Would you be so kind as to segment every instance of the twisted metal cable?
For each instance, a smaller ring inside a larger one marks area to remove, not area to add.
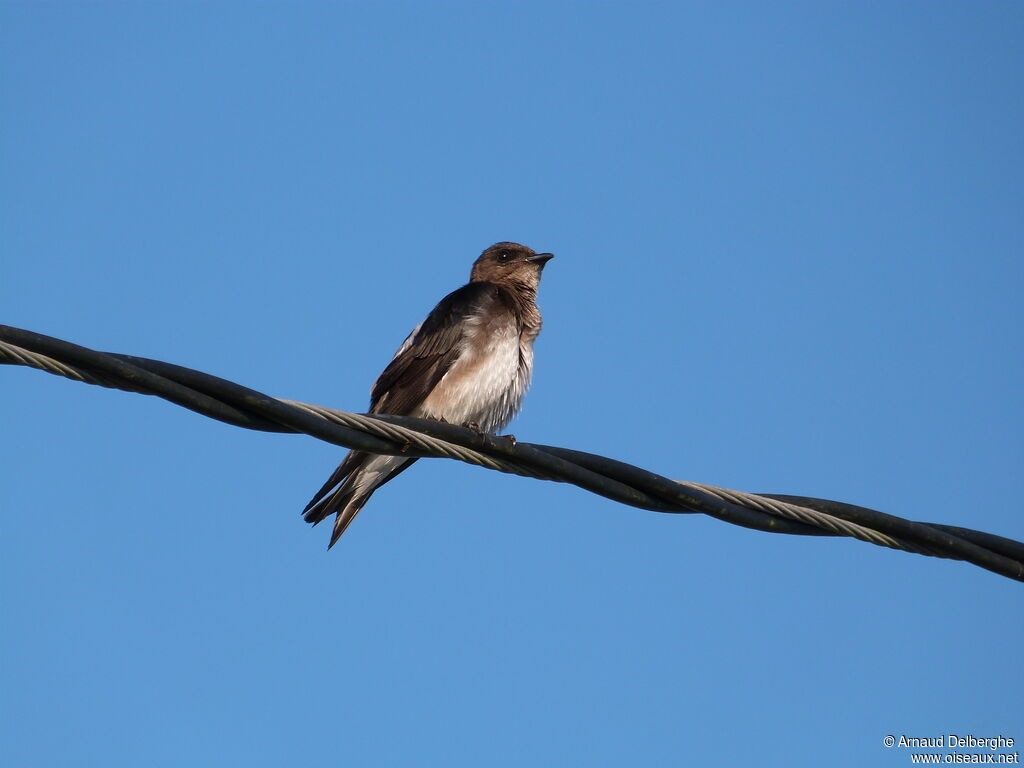
[[[817,526],[839,535],[846,536],[877,545],[925,555],[940,556],[933,550],[881,533],[865,526],[843,520],[815,510],[795,504],[779,501],[755,494],[727,489],[716,486],[685,481],[677,481],[682,484],[703,490],[724,500],[771,514]]]
[[[707,514],[730,523],[771,532],[804,535],[845,536],[889,548],[938,557],[963,560],[1012,579],[1024,581],[1024,543],[970,529],[912,521],[844,503],[804,497],[746,493],[705,484],[672,480],[618,461],[569,449],[523,443],[440,422],[396,416],[357,414],[269,396],[215,376],[160,361],[95,351],[54,338],[7,326],[0,326],[0,363],[22,365],[90,384],[158,396],[202,414],[247,429],[278,432],[301,432],[338,445],[371,452],[416,457],[449,458],[510,474],[573,484],[618,502],[658,512]]]
[[[553,479],[511,462],[497,459],[480,452],[422,434],[411,429],[377,420],[371,417],[291,400],[280,399],[281,402],[294,406],[332,422],[359,429],[395,442],[415,446],[437,458],[448,458],[506,473],[541,479]]]
[[[0,341],[0,358],[4,363],[21,365],[33,368],[81,382],[111,388],[120,388],[115,380],[85,370],[73,367],[47,356],[30,351],[4,341]]]

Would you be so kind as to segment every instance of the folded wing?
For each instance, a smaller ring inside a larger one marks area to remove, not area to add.
[[[468,284],[445,297],[407,338],[372,387],[370,413],[411,415],[455,363],[463,351],[469,320],[473,315],[486,311],[491,303],[501,300],[491,284],[478,282]],[[303,510],[305,520],[315,525],[333,513],[337,515],[330,546],[334,544],[375,490],[408,468],[416,459],[351,451]]]

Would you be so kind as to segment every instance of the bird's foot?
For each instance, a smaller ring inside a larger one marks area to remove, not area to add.
[[[468,422],[464,424],[464,426],[479,435],[485,434],[483,430],[480,427],[478,423],[474,422]]]
[[[515,435],[510,434],[508,435],[501,435],[501,439],[507,440],[513,446],[517,445],[517,440]]]

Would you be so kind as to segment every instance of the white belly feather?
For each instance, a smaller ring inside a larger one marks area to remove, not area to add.
[[[473,423],[486,432],[493,432],[503,428],[517,412],[530,382],[533,356],[532,343],[521,339],[516,324],[511,322],[500,327],[485,329],[479,318],[467,319],[467,332],[462,340],[459,358],[443,377],[417,410],[422,417],[441,419],[460,425]]]

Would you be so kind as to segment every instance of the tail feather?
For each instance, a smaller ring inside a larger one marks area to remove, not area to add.
[[[344,506],[352,495],[352,489],[344,483],[336,488],[328,495],[319,500],[316,504],[305,511],[304,520],[314,526],[317,525]]]
[[[413,464],[417,459],[383,456],[352,451],[345,458],[329,479],[303,510],[304,519],[315,526],[332,514],[337,514],[328,550],[335,544],[377,488],[389,481]]]
[[[328,545],[328,551],[334,546],[369,498],[371,494],[367,494],[359,498],[350,498],[337,512],[331,538]]]
[[[319,514],[316,508],[327,498],[332,495],[339,483],[343,484],[352,473],[366,462],[370,455],[359,451],[350,451],[321,488],[306,505],[303,511],[305,521],[315,525],[322,521],[332,510]]]

